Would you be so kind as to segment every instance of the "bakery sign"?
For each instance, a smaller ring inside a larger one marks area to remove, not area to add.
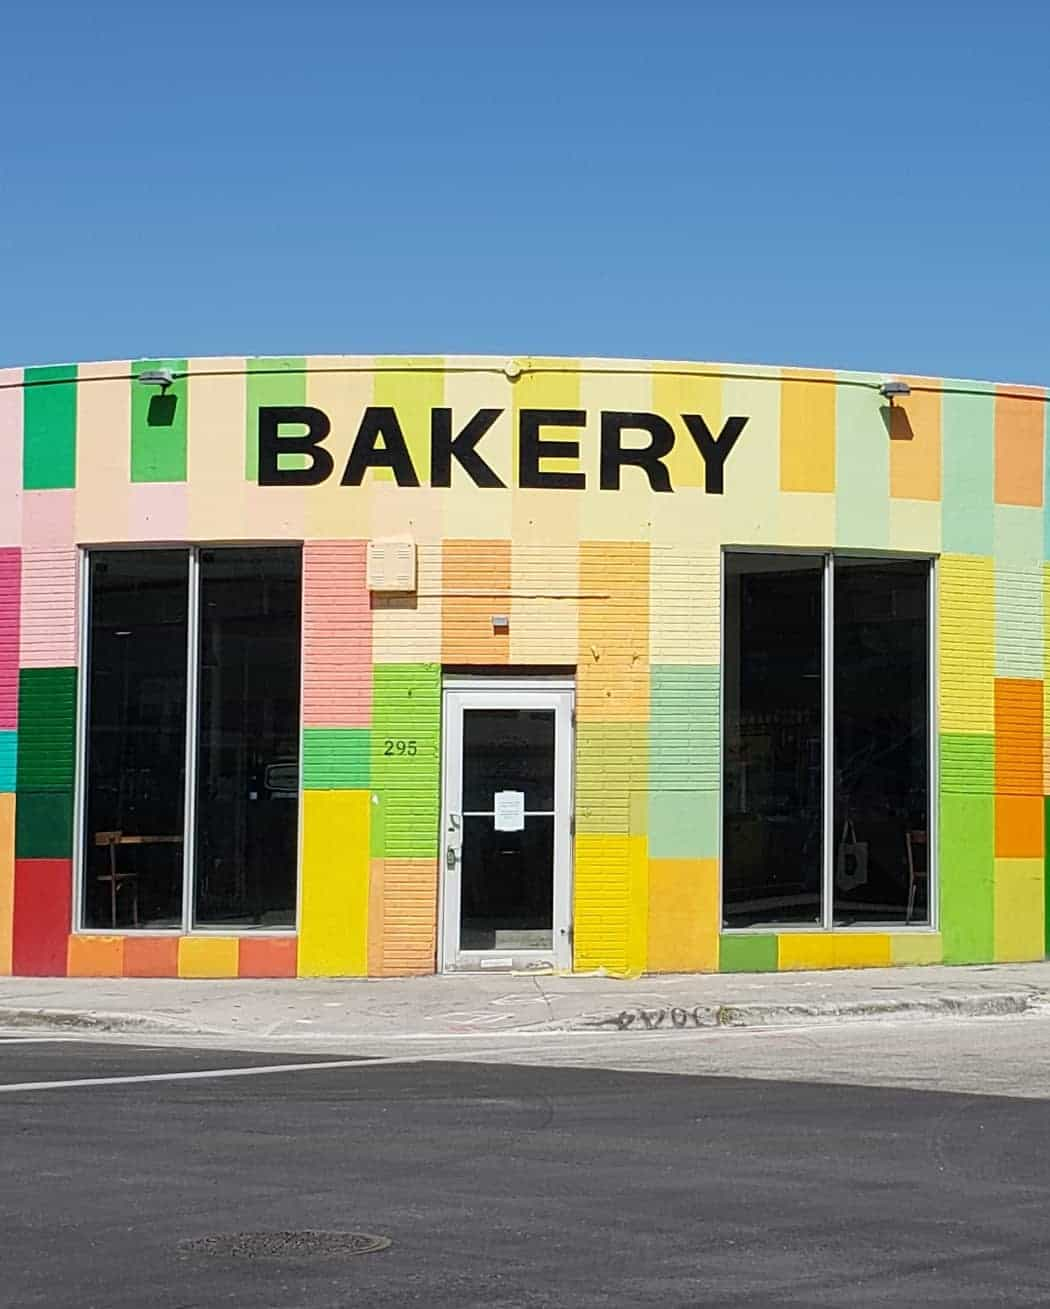
[[[485,458],[484,439],[504,411],[497,408],[481,408],[465,421],[455,421],[451,408],[437,407],[430,410],[428,468],[420,468],[409,447],[395,407],[371,406],[364,408],[338,481],[343,486],[360,486],[369,469],[388,469],[401,487],[429,486],[448,489],[454,474],[483,489],[506,489],[507,485]],[[619,490],[624,468],[637,469],[653,492],[673,492],[671,471],[664,460],[681,441],[702,465],[706,493],[723,494],[726,463],[748,421],[748,417],[728,416],[716,434],[700,414],[680,414],[677,423],[653,412],[604,410],[599,413],[599,490]],[[334,476],[336,465],[330,418],[322,409],[309,406],[260,406],[258,413],[258,484],[265,486],[314,486]],[[587,484],[586,472],[571,465],[580,458],[581,429],[588,427],[588,413],[580,409],[518,409],[515,484],[521,488],[584,490]]]

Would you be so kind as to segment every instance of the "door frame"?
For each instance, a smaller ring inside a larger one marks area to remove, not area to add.
[[[517,967],[552,967],[558,971],[570,971],[573,962],[572,927],[575,815],[575,679],[571,676],[521,673],[516,675],[445,675],[442,686],[442,728],[441,749],[437,966],[439,972],[489,971]],[[555,711],[553,944],[551,949],[459,950],[460,862],[453,873],[446,864],[450,842],[450,789],[454,778],[461,788],[462,752],[462,710],[469,707],[528,708],[530,703]]]

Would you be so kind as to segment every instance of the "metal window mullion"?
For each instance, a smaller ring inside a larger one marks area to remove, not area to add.
[[[823,573],[824,594],[823,599],[823,685],[824,689],[823,702],[823,863],[821,922],[823,930],[829,930],[833,927],[834,859],[834,581],[834,555],[827,553]]]
[[[199,646],[200,582],[199,551],[192,547],[188,552],[187,571],[188,592],[186,728],[185,735],[185,776],[183,838],[182,929],[186,933],[193,928],[193,906],[196,812],[199,703]]]
[[[940,795],[939,755],[937,704],[937,592],[938,574],[937,559],[929,560],[926,577],[928,622],[927,627],[927,715],[928,749],[926,801],[927,807],[927,922],[930,929],[939,930],[939,896],[938,819]]]
[[[77,645],[77,690],[75,739],[76,745],[74,785],[73,846],[73,867],[75,871],[73,891],[73,932],[84,928],[87,845],[85,838],[86,812],[86,787],[88,752],[88,708],[91,605],[90,600],[92,567],[90,554],[82,548],[78,551],[77,570],[77,612],[78,616]]]

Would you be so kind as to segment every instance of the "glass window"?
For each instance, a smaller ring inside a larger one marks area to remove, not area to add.
[[[89,928],[175,928],[182,922],[188,615],[188,552],[159,550],[148,552],[112,551],[93,553],[89,563],[90,607],[88,657],[83,922]]]
[[[97,551],[89,556],[89,612],[81,922],[89,929],[186,930],[191,924],[233,930],[295,927],[297,889],[300,713],[301,550],[297,547],[229,548],[190,550]],[[184,814],[188,766],[193,768],[194,807],[188,824]],[[189,650],[196,614],[197,649]],[[187,723],[192,724],[192,749],[187,753]]]
[[[928,922],[927,830],[929,765],[929,701],[928,564],[924,562],[836,558],[834,564],[834,833],[835,837],[834,922]]]
[[[723,909],[726,926],[743,927],[758,923],[820,923],[823,867],[822,668],[822,628],[823,562],[819,557],[727,554],[725,608]]]
[[[737,553],[725,557],[723,708],[723,922],[728,927],[808,923],[821,926],[888,923],[924,925],[930,923],[930,688],[929,561],[898,559]],[[830,737],[831,768],[826,774],[823,755]]]
[[[295,926],[298,833],[301,559],[299,548],[262,549],[204,549],[200,555],[200,585],[195,880],[195,922],[234,928]]]

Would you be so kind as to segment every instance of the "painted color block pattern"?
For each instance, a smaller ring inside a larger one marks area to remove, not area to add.
[[[77,366],[32,367],[25,370],[24,381],[23,436],[23,485],[25,490],[34,490],[75,487],[76,478]]]
[[[130,478],[132,482],[185,482],[187,475],[187,444],[189,389],[186,375],[188,366],[186,359],[176,360],[146,360],[134,362],[131,371],[136,380],[143,371],[166,369],[176,374],[173,384],[163,389],[140,383],[131,388],[131,422]]]
[[[574,968],[624,975],[682,970],[738,971],[1037,958],[1050,944],[1047,814],[1050,809],[1050,538],[1046,391],[918,378],[889,413],[876,375],[525,358],[513,383],[500,360],[332,359],[160,360],[5,371],[0,400],[0,971],[39,975],[209,977],[409,975],[433,971],[437,946],[442,669],[574,668],[577,690],[573,896]],[[298,935],[205,937],[71,935],[74,749],[77,684],[77,548],[104,539],[128,544],[188,540],[303,541],[302,866]],[[721,559],[724,546],[880,550],[937,555],[938,930],[725,933],[718,922],[721,803]],[[455,462],[451,489],[429,488],[430,410],[448,404],[457,431],[478,407],[502,411],[478,448],[510,485],[518,462],[516,422],[523,408],[584,409],[578,460],[548,460],[545,467],[586,472],[586,490],[478,489]],[[318,488],[257,487],[258,409],[310,403],[331,413],[334,476]],[[620,492],[597,489],[600,409],[653,409],[676,430],[671,495],[652,493],[638,469],[626,468]],[[345,488],[338,478],[365,404],[395,407],[422,486],[398,488],[387,469]],[[364,575],[368,540],[401,532],[416,541],[419,585],[412,596],[370,596]],[[700,413],[714,433],[731,414],[749,421],[727,463],[723,495],[706,493],[703,462],[681,422],[682,413]],[[165,394],[133,379],[156,365],[183,374]]]

